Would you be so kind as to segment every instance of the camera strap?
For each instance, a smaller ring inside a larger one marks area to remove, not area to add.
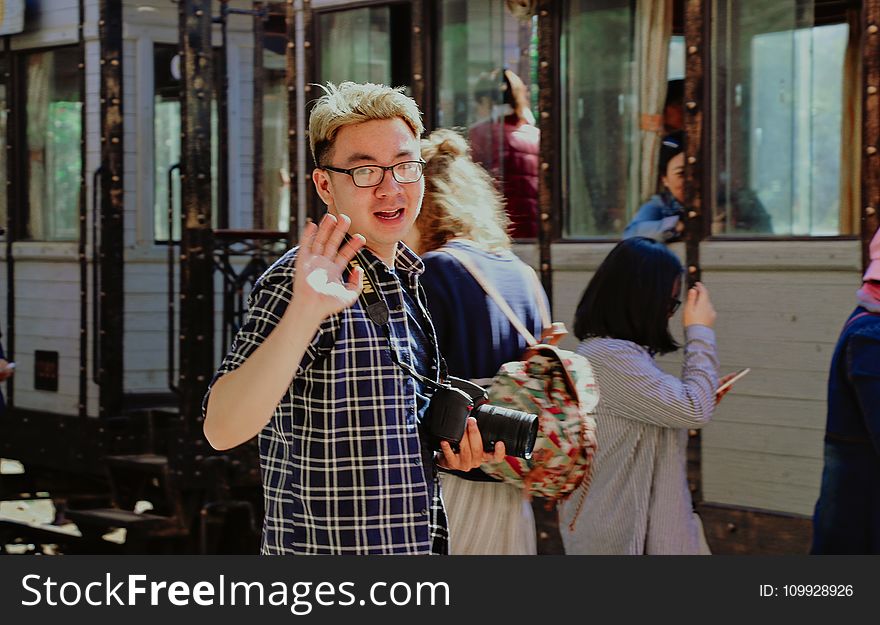
[[[388,305],[380,294],[359,252],[350,261],[351,267],[360,267],[363,275],[363,286],[360,298],[369,317],[373,323],[381,328],[387,341],[391,358],[394,364],[411,377],[435,391],[445,387],[441,384],[420,374],[411,366],[401,360],[392,342],[389,324],[390,316]]]

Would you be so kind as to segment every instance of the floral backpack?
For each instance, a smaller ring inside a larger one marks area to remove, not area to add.
[[[526,496],[546,498],[549,507],[570,495],[584,482],[589,485],[591,462],[595,447],[596,424],[594,415],[599,398],[599,392],[592,368],[585,357],[555,345],[566,333],[563,323],[551,323],[537,276],[531,268],[526,268],[534,282],[541,304],[544,330],[540,344],[518,318],[500,294],[477,269],[466,255],[453,248],[446,247],[441,250],[457,259],[501,309],[529,346],[521,360],[509,362],[501,366],[488,389],[490,404],[538,414],[539,418],[539,432],[529,460],[510,456],[500,463],[486,463],[481,467],[486,473],[503,481],[522,487]],[[583,487],[578,507],[578,512],[588,489]]]

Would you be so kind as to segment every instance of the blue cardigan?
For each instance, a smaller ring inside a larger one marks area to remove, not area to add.
[[[504,362],[520,359],[527,343],[516,331],[498,306],[494,303],[470,274],[455,258],[438,250],[424,254],[423,259],[426,268],[421,280],[427,295],[427,303],[436,331],[440,351],[447,363],[449,374],[460,378],[471,379],[492,378]],[[526,327],[539,338],[542,324],[534,284],[525,273],[526,266],[511,252],[489,253],[463,241],[453,241],[446,245],[466,253],[490,283],[494,285]],[[546,303],[546,296],[542,291],[541,296]]]

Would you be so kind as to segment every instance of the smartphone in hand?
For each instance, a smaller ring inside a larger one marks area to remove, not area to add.
[[[716,390],[716,394],[719,394],[723,392],[733,385],[736,382],[750,372],[750,368],[747,367],[736,372],[734,376],[719,386]]]

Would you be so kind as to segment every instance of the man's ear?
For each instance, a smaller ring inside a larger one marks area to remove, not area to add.
[[[317,192],[321,199],[326,205],[331,206],[333,201],[331,184],[328,173],[326,170],[315,168],[312,173],[312,179]]]

